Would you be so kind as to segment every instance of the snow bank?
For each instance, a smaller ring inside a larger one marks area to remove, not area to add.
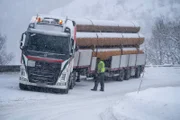
[[[176,64],[172,65],[174,64],[169,64],[159,65],[155,65],[149,64],[151,65],[146,65],[146,67],[180,67],[180,65]]]
[[[135,92],[127,94],[111,108],[107,109],[102,115],[102,118],[105,120],[111,119],[122,120],[179,120],[180,118],[180,97],[179,90],[180,92],[180,87],[167,87],[163,88],[153,88],[142,91],[138,94],[137,92]]]

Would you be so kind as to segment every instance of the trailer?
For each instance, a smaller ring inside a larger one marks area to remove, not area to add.
[[[140,45],[144,43],[144,37],[139,32],[140,28],[141,27],[132,22],[122,21],[115,22],[115,21],[98,20],[70,18],[64,18],[45,15],[40,15],[36,16],[33,16],[27,29],[22,35],[20,43],[20,48],[22,52],[21,58],[21,62],[19,84],[20,89],[27,89],[32,86],[44,87],[51,88],[57,92],[61,92],[68,93],[69,89],[73,89],[76,81],[80,81],[80,75],[84,75],[94,77],[96,73],[97,59],[98,58],[102,59],[105,62],[106,68],[105,76],[108,78],[112,78],[118,81],[127,80],[133,77],[139,78],[144,69],[145,63],[145,56],[144,52],[140,49]]]

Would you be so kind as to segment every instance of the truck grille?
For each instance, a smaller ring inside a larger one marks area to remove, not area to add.
[[[59,63],[50,63],[38,61],[36,61],[35,67],[28,67],[28,73],[29,81],[33,83],[44,83],[48,85],[55,85],[57,81],[60,71],[61,67],[61,64]]]

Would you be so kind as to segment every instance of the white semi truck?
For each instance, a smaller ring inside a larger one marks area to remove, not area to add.
[[[145,65],[145,55],[143,51],[139,47],[144,41],[144,37],[139,34],[140,27],[132,22],[122,21],[114,22],[116,21],[89,20],[91,19],[71,19],[51,16],[45,15],[39,15],[37,16],[33,16],[28,27],[27,31],[23,33],[21,39],[20,44],[20,48],[22,52],[21,58],[21,62],[19,84],[20,89],[27,89],[33,86],[52,88],[56,92],[61,92],[68,93],[69,89],[71,89],[75,86],[75,82],[80,80],[80,75],[95,76],[96,72],[97,58],[104,60],[106,66],[106,70],[105,74],[106,78],[112,78],[118,81],[127,80],[131,77],[139,77],[143,70]]]

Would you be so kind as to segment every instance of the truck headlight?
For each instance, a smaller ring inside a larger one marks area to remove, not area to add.
[[[30,67],[35,67],[35,61],[29,60],[28,59],[28,64],[26,64]]]
[[[24,81],[28,81],[28,79],[26,71],[24,66],[22,65],[21,64],[20,71],[20,75],[19,80]]]
[[[20,70],[20,76],[23,77],[27,78],[27,76],[26,71],[24,67],[21,67]]]

